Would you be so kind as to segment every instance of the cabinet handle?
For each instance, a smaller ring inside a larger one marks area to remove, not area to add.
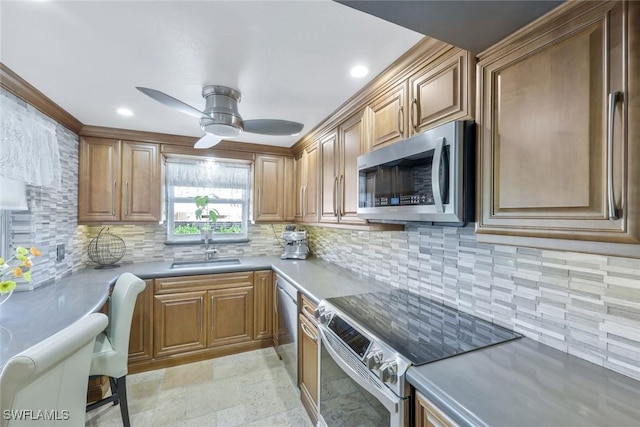
[[[344,206],[345,190],[345,186],[344,175],[340,175],[339,182],[340,191],[340,195],[339,212],[340,216],[344,216],[345,215]]]
[[[307,304],[303,304],[301,310],[305,315],[312,319],[315,319],[315,317],[314,313],[310,311],[309,307]]]
[[[278,295],[277,282],[277,278],[273,283],[273,293],[274,309],[274,313],[277,313],[278,311]]]
[[[305,323],[300,323],[301,328],[306,335],[314,342],[317,342],[317,336],[312,333],[306,325]]]
[[[404,120],[404,115],[403,106],[401,106],[398,111],[397,122],[398,131],[400,134],[404,134],[404,128],[403,124]]]
[[[615,107],[622,94],[617,91],[609,93],[608,102],[608,115],[607,150],[607,176],[608,198],[608,216],[610,220],[616,220],[620,218],[620,216],[615,204],[613,173],[613,147]]]
[[[128,216],[129,210],[129,183],[130,182],[126,181],[125,186],[125,216]]]
[[[303,217],[307,215],[308,208],[307,191],[307,187],[305,184],[303,194],[304,198],[303,213]]]
[[[117,184],[117,181],[114,181],[113,187],[112,200],[112,216],[115,216],[116,196]]]
[[[259,218],[261,214],[261,188],[257,188],[257,202],[256,200],[257,208],[257,217]]]
[[[440,180],[440,165],[442,156],[444,141],[443,137],[437,139],[435,147],[435,151],[432,162],[431,180],[432,184],[434,203],[436,208],[436,212],[440,213],[444,213],[444,208],[441,191]]]
[[[338,178],[337,176],[333,178],[333,216],[338,216]]]
[[[299,205],[300,211],[302,217],[304,216],[303,207],[303,190],[304,186],[300,186],[299,197],[300,197],[299,201]]]
[[[417,131],[417,119],[418,107],[417,98],[414,98],[412,102],[410,115],[412,128],[416,131]],[[416,117],[414,119],[414,113]]]

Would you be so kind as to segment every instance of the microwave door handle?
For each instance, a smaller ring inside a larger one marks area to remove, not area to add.
[[[445,138],[442,137],[437,139],[435,146],[435,150],[432,162],[431,178],[433,192],[434,202],[436,209],[436,213],[444,213],[444,208],[441,191],[440,180],[440,163],[441,163],[443,147]]]

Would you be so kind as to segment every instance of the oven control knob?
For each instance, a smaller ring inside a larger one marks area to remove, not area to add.
[[[381,381],[388,383],[395,384],[397,381],[397,363],[394,361],[389,361],[382,364],[379,375]]]
[[[373,370],[379,368],[382,362],[383,358],[383,354],[381,350],[372,350],[365,358],[365,362],[367,366],[370,370]]]

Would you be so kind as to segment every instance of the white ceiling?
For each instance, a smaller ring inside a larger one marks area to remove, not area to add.
[[[424,36],[415,32],[329,0],[299,1],[0,1],[0,61],[85,124],[202,137],[197,119],[167,108],[137,91],[134,86],[145,86],[162,91],[199,109],[204,107],[201,91],[203,85],[217,84],[235,87],[243,93],[239,109],[244,119],[272,118],[304,122],[303,134],[309,131]],[[275,137],[243,133],[238,140],[280,146],[291,146],[300,136]],[[371,71],[364,79],[353,79],[348,70],[357,63],[367,64]],[[134,117],[123,117],[115,113],[117,107],[128,107],[134,111]]]

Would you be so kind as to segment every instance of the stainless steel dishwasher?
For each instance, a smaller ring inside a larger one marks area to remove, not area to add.
[[[276,351],[284,363],[286,369],[294,385],[298,387],[297,374],[298,365],[297,362],[298,344],[297,333],[297,289],[291,284],[279,276],[277,276],[276,296],[275,300],[278,319],[276,346]]]

